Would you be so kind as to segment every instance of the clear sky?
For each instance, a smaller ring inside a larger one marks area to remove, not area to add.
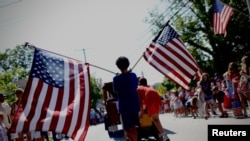
[[[2,52],[9,48],[13,48],[17,45],[27,42],[41,48],[80,60],[85,61],[89,63],[99,67],[104,68],[113,72],[119,72],[115,65],[115,60],[121,55],[129,58],[131,64],[130,67],[135,66],[133,71],[139,76],[143,73],[148,80],[150,85],[162,81],[164,76],[147,63],[143,58],[136,64],[136,63],[153,38],[154,38],[149,31],[150,25],[142,21],[148,15],[148,11],[158,4],[159,4],[159,0],[0,0],[0,51]],[[97,78],[102,78],[103,82],[112,81],[114,74],[95,67],[90,67],[90,71],[91,75]],[[85,57],[84,55],[83,50],[85,50]]]

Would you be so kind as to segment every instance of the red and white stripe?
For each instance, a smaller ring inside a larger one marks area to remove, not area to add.
[[[170,41],[164,46],[162,46],[159,44],[152,42],[149,47],[148,47],[144,53],[144,58],[147,62],[164,75],[182,87],[188,90],[191,80],[194,76],[200,70],[196,62],[184,45],[180,38],[175,38]]]
[[[226,29],[231,16],[232,16],[233,12],[233,9],[230,7],[225,5],[222,10],[221,13],[214,13],[213,16],[213,21],[214,33],[217,34],[224,34],[226,33]]]
[[[57,88],[50,85],[37,78],[30,77],[23,96],[22,103],[19,107],[15,115],[11,129],[12,132],[35,131],[33,130],[42,131],[54,131],[68,135],[70,137],[76,141],[83,141],[86,135],[89,125],[90,94],[89,77],[89,65],[87,64],[85,65],[79,62],[72,60],[65,60],[65,88]]]

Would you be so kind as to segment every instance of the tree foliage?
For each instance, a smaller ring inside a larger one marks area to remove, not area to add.
[[[161,94],[165,94],[171,90],[171,89],[175,88],[176,90],[177,86],[177,85],[171,81],[166,78],[165,77],[161,83],[157,83],[153,85],[155,86],[152,86]]]
[[[213,5],[214,0],[169,0],[169,5],[165,11],[159,13],[159,9],[154,9],[150,11],[148,16],[145,21],[146,22],[152,25],[151,32],[155,35],[163,26],[167,20],[170,20],[170,23],[176,30],[180,35],[186,46],[192,55],[193,55],[203,72],[208,72],[211,76],[215,73],[223,74],[227,69],[229,62],[234,62],[238,63],[243,55],[250,55],[250,41],[248,35],[250,32],[250,19],[248,14],[249,12],[247,6],[246,1],[242,1],[220,0],[224,3],[233,8],[234,8],[234,12],[229,22],[227,27],[227,31],[226,35],[216,35],[214,34],[212,25]]]
[[[16,70],[14,69],[18,68],[24,72],[28,72],[29,69],[30,71],[31,64],[33,57],[33,50],[32,48],[24,47],[23,45],[19,45],[15,47],[17,48],[11,49],[6,49],[6,51],[5,52],[0,54],[0,71],[4,73],[4,72]],[[16,80],[17,79],[24,76],[17,76]],[[22,75],[26,75],[28,74],[24,74]],[[18,74],[20,73],[15,73]]]
[[[95,108],[98,103],[97,103],[99,99],[102,99],[102,92],[100,86],[99,88],[99,84],[98,79],[97,79],[93,77],[91,77],[90,82],[91,97],[91,107],[94,108]]]
[[[15,47],[17,48],[11,49],[7,49],[4,53],[0,53],[0,92],[4,94],[6,97],[6,101],[10,103],[12,103],[15,99],[14,90],[18,87],[16,84],[19,80],[23,78],[27,78],[28,74],[29,69],[30,71],[31,64],[33,57],[33,50],[22,45],[19,45]]]

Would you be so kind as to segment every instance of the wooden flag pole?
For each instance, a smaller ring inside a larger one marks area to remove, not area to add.
[[[60,54],[52,51],[48,50],[38,47],[34,46],[36,45],[30,44],[27,42],[26,42],[22,45],[25,47],[32,49],[38,48],[38,49],[46,51],[60,56],[68,58],[74,60],[83,62],[80,60],[78,60],[71,57]]]
[[[134,69],[137,64],[138,64],[141,59],[142,59],[143,55],[142,54],[135,64],[131,69],[132,71]]]
[[[104,70],[113,74],[117,74],[118,73],[109,70],[95,65],[88,63],[90,66],[98,68],[102,70]],[[40,48],[38,49],[44,50],[48,52],[50,52],[64,57],[72,59],[77,61],[81,61],[70,57],[59,54],[51,51]],[[27,42],[25,42],[23,46],[25,47],[32,48],[39,48],[35,46],[31,44],[30,44]],[[86,60],[85,58],[85,62],[86,64]],[[85,57],[86,59],[86,56]]]
[[[95,67],[99,69],[104,70],[113,74],[117,74],[117,73],[106,69],[92,64],[89,64],[90,66]]]

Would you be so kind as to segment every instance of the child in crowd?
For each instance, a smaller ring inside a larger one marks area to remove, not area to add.
[[[185,97],[187,100],[185,104],[187,108],[189,113],[191,113],[192,117],[195,118],[198,116],[197,112],[198,108],[197,104],[198,98],[196,97],[194,97],[194,93],[190,91],[192,90],[190,89],[186,91],[186,97]]]
[[[220,89],[216,86],[214,86],[212,90],[213,90],[214,98],[215,96],[217,106],[221,114],[220,118],[227,118],[228,116],[227,110],[226,112],[223,107],[225,93],[221,90],[218,90]]]
[[[174,90],[171,90],[170,95],[171,93],[171,102],[173,105],[174,113],[177,118],[179,115],[179,118],[182,114],[182,101],[180,100],[178,92]]]
[[[200,88],[197,88],[195,93],[194,96],[196,97],[197,95],[197,104],[196,102],[197,106],[197,112],[200,118],[204,118],[205,116],[205,112],[204,107],[205,103],[204,100],[205,102],[204,95],[203,93],[202,93]]]
[[[4,121],[4,113],[0,111],[0,141],[8,141],[7,130],[7,129],[3,121]]]
[[[216,115],[216,113],[214,107],[214,102],[211,84],[211,82],[209,78],[209,74],[207,73],[203,73],[201,79],[200,79],[198,87],[200,88],[202,93],[203,93],[204,99],[204,103],[205,119],[206,119],[210,116],[209,111],[208,107],[209,108],[210,108],[212,113],[214,114],[212,115]]]
[[[164,113],[170,113],[171,112],[170,103],[170,99],[168,95],[163,96],[165,97],[162,101]]]

